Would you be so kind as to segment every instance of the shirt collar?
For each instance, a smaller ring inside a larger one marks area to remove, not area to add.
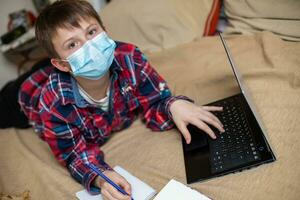
[[[88,106],[88,102],[80,95],[79,89],[77,83],[77,82],[73,76],[70,76],[71,80],[71,84],[73,95],[74,101],[77,106],[81,108],[83,108]],[[115,59],[113,61],[109,71],[111,76],[115,76],[122,70],[118,62],[115,57]],[[109,80],[113,80],[115,79],[111,79]]]

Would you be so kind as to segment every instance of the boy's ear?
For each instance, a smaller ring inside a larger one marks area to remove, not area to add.
[[[71,68],[68,62],[66,61],[64,61],[54,58],[51,59],[51,64],[61,71],[66,72],[71,72]]]

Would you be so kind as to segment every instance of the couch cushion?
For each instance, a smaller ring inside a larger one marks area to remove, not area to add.
[[[113,39],[133,43],[140,47],[142,50],[153,51],[157,51],[175,46],[183,43],[187,43],[198,37],[201,37],[203,33],[207,17],[213,4],[213,0],[191,0],[187,1],[179,0],[118,0],[114,0],[105,7],[100,13],[100,14],[109,33]]]
[[[224,0],[225,12],[228,17],[229,22],[229,26],[226,28],[225,33],[230,34],[249,34],[264,30],[270,31],[284,39],[294,41],[300,41],[300,1],[296,0],[262,0],[264,1],[252,0],[243,1],[237,0]]]

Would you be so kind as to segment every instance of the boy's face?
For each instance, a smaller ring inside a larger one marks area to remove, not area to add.
[[[60,57],[60,59],[65,59],[85,44],[85,42],[93,38],[100,33],[104,31],[100,25],[97,20],[91,17],[92,18],[82,19],[79,22],[80,27],[62,28],[58,28],[56,33],[52,39],[53,46],[57,53]],[[68,63],[62,63],[61,61],[60,63],[58,59],[52,59],[52,64],[58,68],[63,71],[70,71],[71,69]],[[61,67],[64,67],[64,70],[61,69]]]

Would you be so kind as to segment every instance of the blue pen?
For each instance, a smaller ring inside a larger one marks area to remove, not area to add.
[[[91,163],[87,165],[89,166],[89,167],[100,176],[107,182],[110,184],[116,189],[123,194],[129,196],[129,194],[128,194],[120,187],[111,180],[100,171],[94,164]],[[132,197],[131,200],[134,200]]]

